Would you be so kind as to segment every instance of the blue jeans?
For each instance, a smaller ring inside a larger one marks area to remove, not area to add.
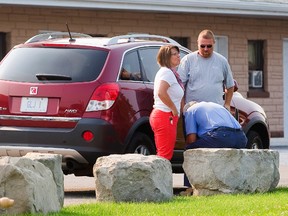
[[[245,148],[247,143],[247,139],[245,133],[240,129],[235,129],[224,127],[220,127],[212,131],[208,132],[202,136],[198,138],[195,142],[191,143],[186,146],[186,151],[187,149],[204,148],[237,148],[235,149]],[[184,186],[191,187],[191,186],[187,177],[185,173],[184,174]]]

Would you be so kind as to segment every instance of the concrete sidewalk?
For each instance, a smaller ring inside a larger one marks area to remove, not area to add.
[[[271,138],[270,141],[270,147],[280,146],[287,147],[288,150],[288,139],[280,138]]]
[[[283,186],[287,187],[288,185],[288,140],[286,140],[283,138],[271,138],[270,144],[270,148],[271,150],[275,150],[279,152],[279,164],[280,180],[278,186]]]

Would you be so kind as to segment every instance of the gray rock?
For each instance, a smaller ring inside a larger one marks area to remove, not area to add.
[[[30,159],[22,157],[0,157],[0,197],[8,197],[14,200],[14,205],[6,210],[0,209],[0,213],[11,214],[36,213],[41,213],[58,212],[61,208],[58,197],[56,184],[55,184],[51,170],[38,161],[34,161]]]
[[[279,152],[271,150],[243,149],[206,149],[191,149],[184,152],[184,159],[183,168],[190,182],[196,190],[192,191],[194,195],[209,195],[223,193],[243,193],[266,192],[275,189],[279,182],[280,177],[279,170]]]
[[[64,204],[64,175],[62,169],[62,155],[57,154],[39,153],[28,153],[23,157],[26,157],[39,162],[41,163],[50,169],[53,175],[53,178],[57,187],[57,192],[60,205],[61,205],[62,208]]]
[[[173,197],[173,181],[171,163],[167,160],[154,155],[148,156],[137,154],[126,154],[122,155],[112,155],[98,158],[94,166],[93,171],[96,187],[96,201],[114,201],[119,202],[124,201],[131,202],[141,202],[145,201],[152,202],[156,202],[167,201]]]

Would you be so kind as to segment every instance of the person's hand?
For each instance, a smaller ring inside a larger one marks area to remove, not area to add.
[[[196,101],[193,101],[186,103],[183,108],[183,113],[187,111],[190,107],[197,103]]]
[[[178,116],[179,114],[177,110],[177,109],[173,110],[172,111],[173,116]]]

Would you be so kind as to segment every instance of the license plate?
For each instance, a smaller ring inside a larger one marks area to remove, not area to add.
[[[48,98],[40,98],[22,97],[21,102],[20,111],[23,112],[46,112],[47,110],[48,102]]]

